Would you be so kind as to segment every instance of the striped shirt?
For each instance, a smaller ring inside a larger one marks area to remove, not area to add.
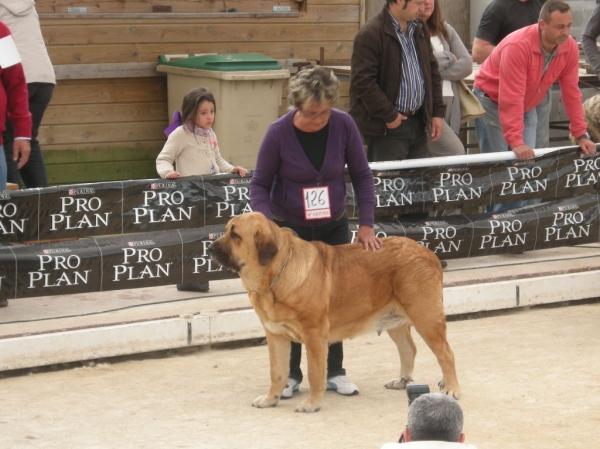
[[[420,61],[414,38],[414,33],[417,26],[414,20],[407,23],[407,34],[403,33],[397,20],[391,14],[393,25],[402,48],[402,60],[400,86],[400,92],[397,107],[399,112],[404,113],[411,113],[422,107],[425,99],[425,83]]]

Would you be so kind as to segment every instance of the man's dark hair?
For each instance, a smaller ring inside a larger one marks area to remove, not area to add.
[[[558,11],[563,14],[571,11],[571,6],[562,0],[547,0],[543,5],[540,11],[539,20],[543,20],[545,23],[549,23],[551,19],[551,14],[556,11]]]
[[[400,1],[398,0],[386,0],[388,6],[392,4],[398,3]],[[406,9],[407,7],[408,2],[412,0],[403,0],[404,4],[403,9]]]
[[[461,407],[455,399],[442,393],[433,393],[420,396],[413,402],[409,408],[407,422],[407,426],[412,441],[438,441],[457,442],[462,432],[463,424],[463,413]]]

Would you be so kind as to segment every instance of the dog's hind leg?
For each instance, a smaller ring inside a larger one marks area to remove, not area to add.
[[[265,329],[269,354],[270,364],[270,370],[271,384],[267,395],[262,395],[258,397],[253,401],[252,406],[259,408],[264,408],[276,406],[287,383],[289,372],[289,360],[291,348],[291,344],[289,340],[280,335],[274,334]]]
[[[392,379],[385,384],[385,388],[399,390],[406,389],[408,383],[412,381],[412,375],[417,349],[410,332],[410,326],[408,323],[404,323],[399,326],[388,330],[387,331],[390,337],[393,340],[397,347],[400,359],[400,375],[399,379]]]
[[[326,377],[326,367],[328,351],[328,345],[327,336],[320,331],[316,331],[305,334],[304,341],[307,356],[308,374],[309,384],[310,382],[309,397],[303,401],[296,407],[296,412],[305,412],[310,413],[319,411],[321,408],[322,400],[325,389]]]
[[[446,333],[446,323],[444,314],[439,317],[430,316],[426,319],[425,314],[415,316],[413,323],[415,329],[420,335],[435,355],[442,370],[443,377],[439,384],[440,388],[444,393],[452,396],[458,400],[460,393],[460,389],[456,374],[454,354],[447,340]],[[431,323],[436,323],[436,326],[432,326]]]

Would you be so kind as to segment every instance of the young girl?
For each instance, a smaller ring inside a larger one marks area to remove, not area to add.
[[[187,93],[183,100],[181,114],[177,110],[174,115],[174,122],[164,131],[168,138],[156,161],[157,172],[163,178],[176,179],[182,176],[193,176],[224,173],[237,173],[243,178],[247,172],[245,168],[231,165],[222,158],[218,145],[217,137],[212,127],[215,119],[216,103],[213,95],[205,87],[198,87]],[[176,170],[173,165],[175,162]]]
[[[216,103],[213,95],[205,87],[198,87],[187,93],[183,100],[181,114],[177,110],[173,116],[174,122],[164,131],[168,138],[156,161],[157,172],[163,178],[176,179],[182,176],[193,176],[222,173],[237,173],[243,178],[247,172],[245,168],[231,165],[223,159],[220,153],[215,132],[212,128],[215,118]],[[193,283],[177,284],[177,289],[181,291],[196,291],[205,292],[209,290],[209,285],[208,281]],[[173,166],[174,161],[177,171]]]

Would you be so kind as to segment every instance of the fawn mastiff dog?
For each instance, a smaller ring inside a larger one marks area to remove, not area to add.
[[[326,383],[326,362],[329,342],[336,342],[370,331],[387,331],[398,348],[401,364],[399,377],[385,384],[386,388],[405,389],[411,378],[417,349],[410,334],[413,325],[436,356],[443,373],[439,388],[458,399],[460,389],[455,370],[454,356],[446,338],[446,323],[442,300],[442,269],[438,258],[427,248],[407,238],[387,237],[378,251],[367,251],[359,244],[332,246],[319,242],[307,242],[297,237],[291,230],[277,226],[260,213],[253,212],[238,216],[230,220],[223,235],[209,247],[210,256],[222,266],[239,274],[253,307],[264,326],[269,352],[271,384],[267,394],[256,398],[252,405],[259,408],[272,407],[277,404],[286,385],[289,372],[290,341],[303,343],[306,349],[310,389],[308,397],[297,406],[297,412],[315,412],[320,410]]]

